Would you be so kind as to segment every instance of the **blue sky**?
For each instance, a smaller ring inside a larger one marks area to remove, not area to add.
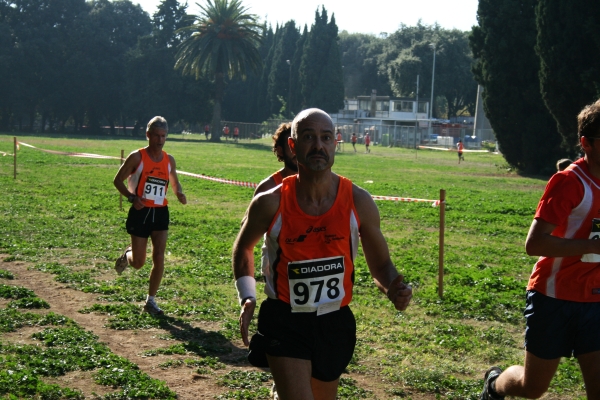
[[[450,29],[470,30],[472,26],[477,24],[476,15],[478,0],[369,0],[360,2],[349,0],[242,0],[242,4],[248,8],[250,12],[259,16],[262,20],[266,19],[274,26],[278,23],[284,23],[292,19],[302,28],[306,23],[310,27],[314,19],[316,9],[323,5],[330,15],[334,13],[339,30],[346,30],[351,33],[363,33],[378,34],[383,32],[392,33],[403,23],[410,26],[415,26],[420,19],[423,24],[430,25],[436,23],[445,28]],[[133,3],[138,3],[152,16],[161,0],[132,0]],[[205,2],[190,0],[188,4],[190,13],[195,14],[200,10],[195,4]]]

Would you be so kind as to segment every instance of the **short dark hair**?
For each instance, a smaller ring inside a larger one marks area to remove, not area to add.
[[[578,134],[579,138],[584,137],[589,139],[600,138],[600,99],[595,102],[587,106],[581,111],[577,117],[578,125]]]
[[[155,116],[148,122],[147,127],[147,132],[149,132],[154,128],[163,129],[167,131],[168,131],[168,125],[167,121],[164,117],[160,116]]]
[[[273,145],[272,150],[276,155],[278,159],[278,161],[283,162],[284,160],[277,152],[277,147],[280,146],[283,148],[287,145],[287,140],[291,135],[291,123],[287,122],[285,123],[281,123],[276,131],[272,137],[273,141]]]
[[[567,158],[563,158],[563,159],[558,160],[556,164],[557,171],[562,171],[568,167],[573,161]]]

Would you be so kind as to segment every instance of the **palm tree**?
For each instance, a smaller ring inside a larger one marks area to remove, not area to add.
[[[176,58],[175,69],[181,69],[184,75],[195,75],[197,80],[203,73],[214,78],[215,91],[211,141],[220,141],[221,104],[225,87],[225,75],[230,79],[240,76],[244,80],[248,69],[258,73],[262,67],[262,59],[258,50],[261,38],[261,25],[257,24],[257,16],[247,13],[248,9],[243,6],[240,0],[208,0],[205,6],[196,3],[202,12],[197,16],[192,16],[195,23],[179,30],[186,38],[178,47]]]

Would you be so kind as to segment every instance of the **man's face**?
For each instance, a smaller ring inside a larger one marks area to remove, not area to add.
[[[166,140],[167,136],[167,130],[160,128],[153,128],[149,131],[147,131],[146,135],[150,146],[158,149],[162,149]]]
[[[330,119],[325,115],[318,113],[313,113],[299,123],[297,129],[297,139],[290,142],[299,164],[313,171],[322,171],[329,168],[333,165],[336,143],[334,135],[334,128]]]

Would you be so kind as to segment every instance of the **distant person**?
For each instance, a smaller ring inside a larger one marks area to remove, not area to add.
[[[378,209],[369,193],[355,185],[349,180],[332,172],[336,146],[333,122],[325,112],[317,109],[300,111],[292,123],[292,137],[287,141],[298,163],[298,174],[285,178],[282,184],[253,198],[247,212],[248,217],[242,226],[233,246],[232,261],[241,312],[239,317],[240,331],[244,344],[250,347],[249,362],[258,367],[270,367],[280,398],[284,400],[335,400],[340,377],[352,358],[356,341],[356,322],[348,305],[353,297],[354,267],[360,241],[369,270],[376,284],[397,310],[406,310],[412,297],[412,288],[406,284],[391,260],[386,241],[380,229],[380,219]],[[267,252],[270,263],[269,272],[265,277],[266,300],[261,303],[256,332],[250,342],[249,329],[256,305],[256,288],[254,265],[254,247],[267,234]]]
[[[463,144],[461,140],[459,140],[457,144],[458,160],[459,165],[461,160],[464,161],[464,157],[463,154],[464,148]]]
[[[208,124],[207,123],[204,127],[204,132],[206,140],[208,140],[209,139],[210,125]]]
[[[369,148],[371,140],[368,131],[365,135],[364,140],[366,149],[366,153],[370,153],[370,148]]]
[[[484,386],[480,399],[485,400],[503,399],[507,396],[523,398],[539,398],[546,392],[563,356],[577,358],[582,374],[588,399],[600,400],[600,239],[600,220],[597,213],[600,208],[600,99],[581,111],[577,117],[579,143],[584,152],[584,156],[551,177],[540,200],[525,243],[526,253],[531,256],[539,256],[531,274],[527,288],[525,315],[526,319],[524,366],[513,365],[504,371],[497,367],[490,367],[484,375]]]
[[[236,126],[235,125],[233,132],[233,136],[234,142],[238,143],[239,133],[239,128]]]
[[[131,203],[126,224],[126,228],[131,237],[131,244],[116,261],[115,269],[119,275],[130,265],[136,269],[142,268],[145,263],[148,238],[151,237],[153,266],[150,275],[150,281],[148,295],[143,310],[154,315],[162,315],[163,311],[156,303],[155,299],[164,271],[164,257],[168,235],[169,217],[168,203],[166,198],[167,190],[170,183],[179,202],[183,204],[188,203],[177,176],[175,159],[163,151],[168,131],[167,121],[162,117],[158,116],[151,119],[148,124],[146,134],[148,146],[130,153],[116,175],[113,182],[118,191]],[[123,182],[126,178],[128,182],[127,187]]]
[[[342,134],[338,128],[336,135],[337,151],[341,151],[342,150],[342,146],[343,140]]]
[[[357,142],[357,137],[356,133],[353,132],[352,134],[351,141],[354,150],[356,153],[356,148],[355,146]]]
[[[222,130],[223,134],[225,137],[226,141],[228,141],[229,134],[230,132],[230,127],[229,129],[228,124],[225,124]]]
[[[573,161],[567,158],[564,158],[557,161],[556,166],[558,172],[565,170],[569,165],[573,163]]]

